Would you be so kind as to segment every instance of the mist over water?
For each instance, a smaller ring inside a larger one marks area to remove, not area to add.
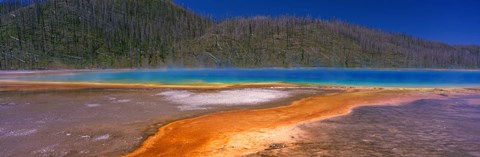
[[[307,84],[341,85],[354,86],[374,86],[417,87],[476,87],[480,86],[480,71],[456,70],[388,70],[366,69],[204,69],[200,70],[182,69],[174,70],[141,70],[117,72],[100,72],[54,75],[20,77],[15,79],[21,80],[42,81],[79,82],[97,82],[120,83],[142,83],[165,84],[187,84],[210,83],[254,83],[277,82]]]

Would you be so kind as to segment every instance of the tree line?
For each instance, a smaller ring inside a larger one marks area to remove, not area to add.
[[[200,16],[168,0],[40,0],[16,1],[8,0],[0,4],[0,69],[44,69],[67,68],[146,68],[169,67],[342,67],[399,68],[480,68],[480,46],[457,46],[424,40],[400,33],[391,33],[351,24],[337,20],[325,20],[306,17],[296,17],[290,16],[272,17],[232,18],[216,21],[210,18]]]
[[[284,16],[278,17],[233,18],[225,20],[211,27],[203,37],[187,43],[183,43],[180,52],[186,52],[192,56],[205,56],[191,59],[198,62],[197,65],[228,67],[359,67],[382,68],[480,68],[480,46],[457,46],[425,40],[401,33],[391,33],[351,24],[338,20],[325,20],[303,17]]]
[[[35,69],[58,68],[117,68],[140,67],[151,65],[157,65],[161,66],[166,64],[166,58],[171,55],[172,44],[180,41],[201,36],[210,25],[210,21],[176,5],[170,1],[160,0],[139,1],[135,0],[70,0],[66,1],[58,0],[49,0],[45,1],[32,1],[29,5],[18,7],[17,3],[4,3],[2,7],[2,14],[0,26],[0,49],[2,53],[1,64],[2,69]]]

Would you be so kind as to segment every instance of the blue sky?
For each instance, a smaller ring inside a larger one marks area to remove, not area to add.
[[[391,32],[401,32],[413,35],[421,38],[453,44],[471,44],[480,45],[480,0],[174,0],[178,3],[196,12],[218,18],[222,18],[236,16],[247,16],[268,15],[272,16],[285,15],[308,16],[329,19],[335,18],[352,23],[358,24]]]

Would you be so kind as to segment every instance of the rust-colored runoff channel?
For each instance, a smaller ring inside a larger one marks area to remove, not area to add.
[[[245,110],[215,113],[194,118],[177,121],[161,127],[155,135],[147,139],[141,147],[126,156],[132,157],[135,156],[234,156],[247,154],[262,150],[268,147],[269,143],[276,140],[288,142],[289,138],[295,134],[295,126],[306,122],[319,120],[334,116],[349,113],[353,107],[365,105],[384,104],[397,104],[411,101],[422,98],[432,97],[435,95],[428,92],[417,90],[402,90],[368,89],[366,90],[352,90],[347,92],[331,94],[306,98],[293,102],[291,105],[266,109],[250,110]]]

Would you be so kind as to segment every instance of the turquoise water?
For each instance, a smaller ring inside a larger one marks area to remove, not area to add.
[[[279,82],[301,84],[343,85],[348,86],[376,86],[399,87],[480,87],[480,71],[458,70],[386,70],[364,69],[217,69],[187,70],[142,70],[118,72],[102,72],[80,73],[56,75],[35,76],[15,78],[19,80],[42,81],[81,82],[128,83],[147,83],[170,84],[185,84],[208,83],[254,83]]]

